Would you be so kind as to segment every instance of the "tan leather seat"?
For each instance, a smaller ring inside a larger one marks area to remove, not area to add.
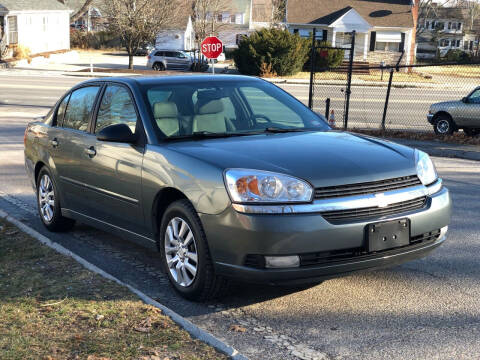
[[[179,131],[179,127],[178,110],[176,104],[173,102],[158,102],[153,104],[153,109],[154,117],[158,127],[166,136],[178,135]]]
[[[224,113],[224,105],[222,101],[218,99],[208,100],[200,100],[196,107],[196,114],[193,119],[192,132],[199,132],[203,131],[217,133],[221,133],[234,130],[233,124],[226,117]]]

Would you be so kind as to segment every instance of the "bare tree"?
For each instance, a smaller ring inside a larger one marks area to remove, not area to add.
[[[285,21],[286,13],[286,0],[271,0],[271,4],[272,10],[271,15],[271,21],[270,19],[271,26],[277,26],[284,22]]]
[[[223,0],[194,0],[192,4],[192,8],[194,28],[196,36],[196,40],[198,44],[208,35],[218,35],[218,31],[225,25],[219,18],[222,14],[224,12],[229,9],[231,5],[231,1]]]
[[[109,23],[109,29],[113,32],[119,35],[123,42],[129,57],[129,63],[128,68],[133,70],[133,57],[139,48],[147,42],[153,42],[158,34],[167,24],[175,19],[184,9],[179,4],[184,2],[179,1],[165,0],[107,0],[104,4]]]
[[[86,0],[81,8],[70,17],[70,22],[73,23],[79,19],[86,13],[93,2],[93,0]]]
[[[466,0],[458,0],[458,6],[465,9],[468,17],[468,28],[469,30],[473,30],[474,25],[476,21],[480,18],[480,4],[478,1]]]

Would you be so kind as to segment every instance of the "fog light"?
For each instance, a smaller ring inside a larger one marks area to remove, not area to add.
[[[299,267],[300,263],[300,261],[299,256],[294,255],[296,256],[265,256],[265,267],[268,268],[288,268]]]

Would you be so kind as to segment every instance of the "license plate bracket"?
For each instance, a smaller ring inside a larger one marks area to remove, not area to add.
[[[366,246],[368,252],[373,252],[391,249],[403,246],[409,245],[410,241],[410,223],[409,219],[401,219],[392,221],[368,224],[366,228]]]

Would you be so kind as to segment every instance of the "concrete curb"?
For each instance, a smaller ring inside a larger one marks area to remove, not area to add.
[[[167,307],[161,304],[139,290],[125,283],[82,258],[59,244],[54,242],[22,222],[0,209],[0,217],[13,224],[21,230],[34,238],[43,244],[51,248],[61,254],[71,257],[87,269],[98,274],[103,277],[126,287],[143,301],[148,304],[160,309],[164,314],[168,316],[177,324],[188,332],[193,337],[208,344],[220,352],[225,354],[235,360],[248,360],[248,358],[240,353],[232,347],[220,340],[210,333],[200,328],[191,322]]]

